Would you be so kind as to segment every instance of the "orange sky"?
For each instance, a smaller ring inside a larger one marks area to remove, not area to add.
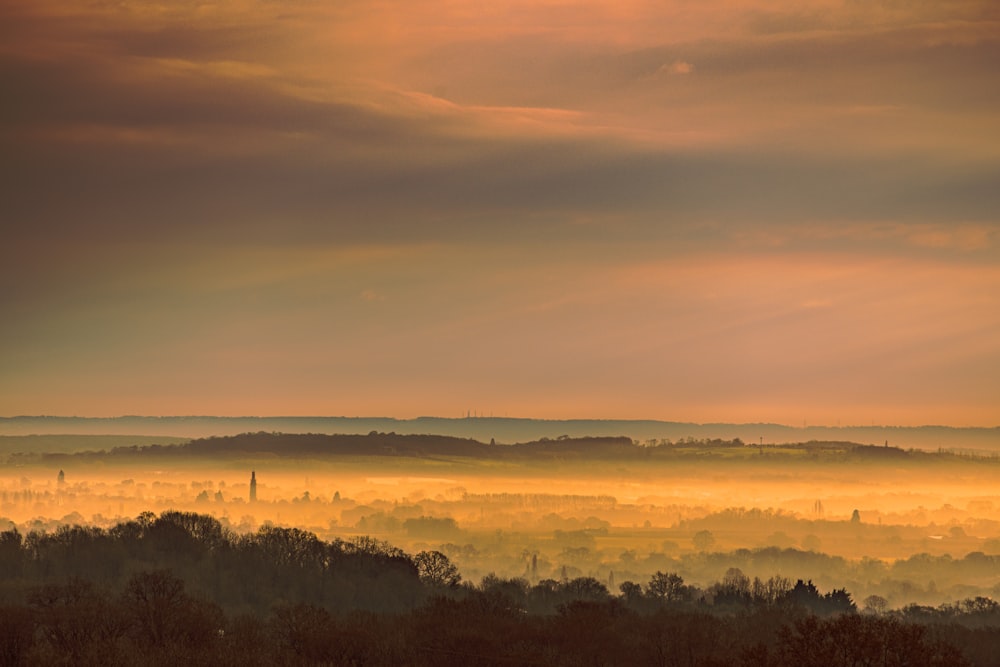
[[[303,414],[413,416],[479,414],[829,424],[1000,425],[1000,30],[1000,9],[995,2],[491,2],[338,2],[239,0],[221,3],[7,1],[0,8],[0,155],[3,240],[0,258],[0,414]]]

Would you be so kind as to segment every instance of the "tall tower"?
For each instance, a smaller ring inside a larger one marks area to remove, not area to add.
[[[250,502],[254,502],[257,500],[256,489],[257,485],[255,475],[255,471],[252,471],[251,476],[250,485],[249,498]]]

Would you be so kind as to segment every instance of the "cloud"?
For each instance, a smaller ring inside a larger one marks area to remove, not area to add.
[[[659,72],[670,75],[684,75],[689,74],[694,71],[694,65],[682,60],[677,60],[669,64],[665,64],[661,66]]]

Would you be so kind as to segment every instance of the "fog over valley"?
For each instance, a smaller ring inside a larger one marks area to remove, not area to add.
[[[914,603],[935,605],[1000,593],[1000,574],[990,555],[1000,554],[1000,457],[932,452],[838,442],[814,442],[779,445],[688,438],[640,443],[621,437],[545,439],[517,445],[492,444],[449,436],[409,436],[373,431],[366,435],[245,434],[188,441],[154,436],[5,436],[0,442],[7,459],[0,488],[0,517],[21,532],[52,531],[63,525],[92,525],[107,528],[145,512],[183,511],[210,514],[235,533],[252,533],[267,525],[302,528],[325,540],[372,536],[411,551],[436,550],[447,555],[469,582],[490,574],[536,581],[584,576],[604,582],[644,581],[657,571],[672,571],[705,588],[735,567],[750,577],[808,578],[825,587],[848,587],[858,600],[877,594],[895,608]],[[255,475],[256,500],[250,500],[251,472]]]

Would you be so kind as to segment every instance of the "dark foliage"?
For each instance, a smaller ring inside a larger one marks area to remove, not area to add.
[[[345,434],[294,434],[262,432],[204,438],[181,444],[115,447],[109,452],[51,453],[41,455],[48,461],[54,463],[75,457],[90,459],[123,459],[133,457],[147,457],[172,459],[205,457],[218,459],[252,454],[271,453],[304,458],[321,458],[333,456],[454,457],[511,460],[567,460],[644,459],[657,454],[673,456],[676,448],[665,445],[650,447],[642,446],[627,437],[562,437],[501,446],[494,446],[473,439],[439,435],[405,435],[372,431],[368,435]],[[724,440],[692,441],[683,444],[700,446],[706,450],[744,446],[740,440],[725,441]],[[32,458],[33,454],[16,454],[13,458]]]
[[[909,607],[897,613],[858,614],[846,589],[821,593],[809,582],[750,580],[734,568],[707,590],[688,585],[676,574],[659,572],[644,586],[625,581],[618,596],[592,577],[537,582],[487,576],[478,587],[463,582],[445,555],[431,550],[412,556],[372,538],[326,542],[305,531],[268,526],[251,535],[229,534],[210,516],[168,511],[158,517],[148,513],[109,530],[75,527],[23,537],[12,531],[0,535],[4,600],[0,601],[0,665],[435,665],[741,665],[765,667],[784,665],[993,665],[1000,642],[998,605],[983,597],[936,609]]]

